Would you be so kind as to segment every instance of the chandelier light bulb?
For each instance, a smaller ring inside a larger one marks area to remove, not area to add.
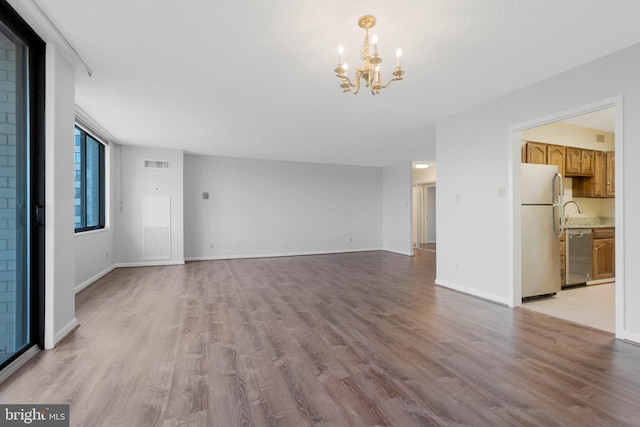
[[[373,45],[374,53],[376,56],[378,53],[378,37],[375,33],[372,37],[372,41]]]
[[[402,51],[403,50],[399,49],[396,51],[397,63],[397,67],[400,67],[400,58],[402,55]]]
[[[343,60],[344,47],[341,44],[338,48],[339,59],[338,63],[341,64]]]
[[[347,63],[343,63],[345,64],[342,64],[342,67],[346,73],[347,69],[348,71],[348,67]]]

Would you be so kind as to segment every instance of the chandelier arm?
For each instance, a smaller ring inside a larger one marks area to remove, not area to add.
[[[341,76],[345,82],[346,81],[349,85],[351,87],[355,87],[360,86],[355,84],[349,79],[350,78],[346,75],[342,75],[344,76]]]
[[[391,78],[386,84],[377,85],[379,89],[382,89],[388,87],[391,83],[395,81],[399,81],[403,79],[402,77],[393,77],[395,78]]]

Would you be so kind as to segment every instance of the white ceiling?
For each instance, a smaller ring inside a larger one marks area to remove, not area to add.
[[[631,45],[640,42],[640,2],[636,0],[407,0],[399,2],[372,0],[326,1],[166,0],[35,0],[92,69],[90,78],[77,63],[76,104],[123,144],[182,149],[188,152],[217,155],[344,164],[383,166],[406,160],[435,161],[433,141],[428,140],[434,122]],[[351,71],[356,68],[363,31],[357,27],[357,17],[366,14],[376,15],[383,77],[393,70],[395,49],[403,48],[404,81],[394,83],[375,97],[366,92],[356,95],[342,94],[333,71],[337,62],[336,46],[343,44]],[[13,4],[30,3],[34,0],[9,0]]]

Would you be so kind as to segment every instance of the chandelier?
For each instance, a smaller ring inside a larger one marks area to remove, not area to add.
[[[365,87],[370,88],[373,95],[378,94],[380,90],[389,86],[391,82],[395,81],[402,80],[404,73],[401,68],[400,59],[402,52],[399,48],[396,53],[396,67],[392,77],[387,83],[383,84],[381,82],[380,64],[383,60],[378,54],[378,39],[377,35],[372,35],[373,54],[370,53],[369,29],[375,26],[376,22],[376,17],[369,15],[365,15],[358,19],[358,25],[365,30],[365,37],[361,49],[360,57],[364,62],[361,67],[356,69],[355,82],[352,82],[347,75],[348,68],[346,63],[343,62],[343,56],[344,50],[343,46],[339,46],[338,51],[339,56],[338,65],[335,70],[337,77],[342,80],[342,84],[340,85],[344,92],[358,93],[361,86],[361,81],[364,81]]]

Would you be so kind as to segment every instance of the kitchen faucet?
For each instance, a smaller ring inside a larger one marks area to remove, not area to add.
[[[580,205],[574,200],[569,200],[563,204],[563,212],[565,207],[569,204],[574,204],[577,206],[579,214],[582,214],[583,212],[583,211]],[[569,219],[569,215],[568,212],[565,216],[566,219]]]

